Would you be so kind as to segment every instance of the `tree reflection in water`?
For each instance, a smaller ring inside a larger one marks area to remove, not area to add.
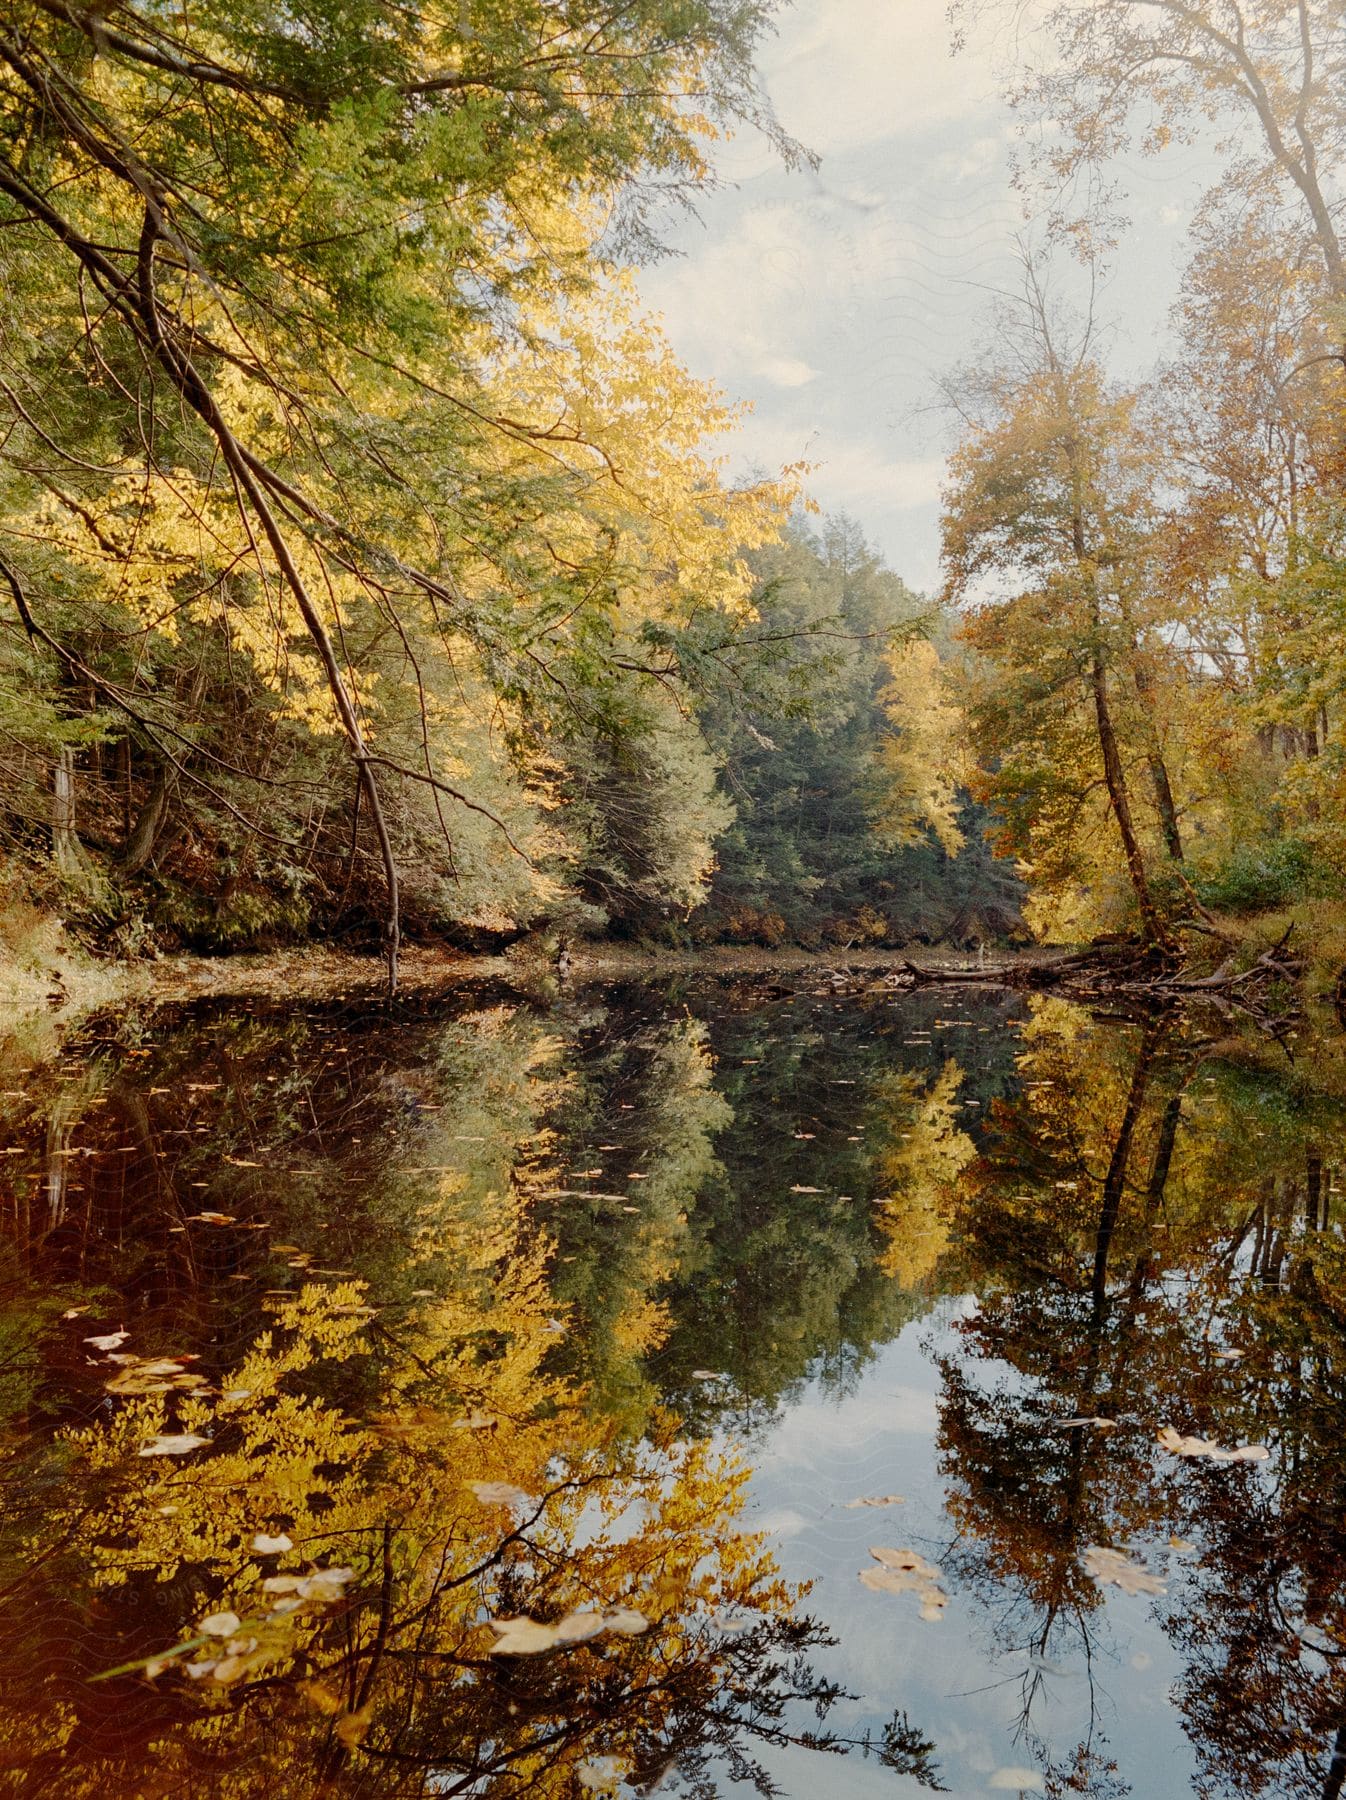
[[[570,1174],[577,1076],[551,1023],[517,1005],[492,1005],[457,1020],[403,1020],[396,1031],[321,1019],[215,1018],[141,1057],[124,1045],[93,1050],[73,1083],[14,1056],[5,1336],[1,1753],[19,1792],[35,1794],[567,1794],[624,1780],[649,1789],[674,1768],[686,1792],[710,1796],[723,1776],[770,1788],[760,1749],[861,1750],[934,1786],[932,1746],[900,1715],[876,1738],[832,1735],[824,1722],[841,1692],[809,1666],[826,1639],[741,1518],[748,1470],[732,1453],[684,1436],[650,1393],[640,1393],[633,1431],[627,1368],[668,1329],[658,1300],[728,1107],[712,1093],[702,1038],[678,1018],[642,1034],[636,1151],[658,1165],[641,1230],[626,1232],[597,1364],[607,1408],[589,1403],[565,1343],[584,1293],[543,1227]],[[560,1625],[564,1641],[542,1654],[499,1655],[491,1619]]]
[[[1023,1658],[1021,1733],[1034,1744],[1033,1713],[1051,1669],[1076,1651],[1092,1680],[1095,1623],[1103,1597],[1080,1562],[1090,1543],[1140,1550],[1168,1578],[1163,1623],[1185,1660],[1175,1696],[1198,1757],[1197,1792],[1336,1798],[1346,1769],[1346,1473],[1341,1454],[1346,1411],[1346,1272],[1329,1147],[1341,1146],[1340,1065],[1331,1057],[1290,1064],[1276,1047],[1203,1039],[1185,1022],[1097,1030],[1070,1008],[1042,1002],[1027,1036],[1019,1098],[996,1106],[989,1138],[959,1187],[952,1232],[979,1309],[959,1327],[959,1353],[942,1357],[941,1438],[951,1514],[962,1535],[953,1568],[986,1598],[998,1644]],[[1047,1771],[1059,1791],[1129,1791],[1109,1763],[1092,1705],[1089,1732],[1076,1757]],[[1164,1424],[1220,1443],[1269,1445],[1268,1463],[1229,1465],[1169,1456],[1154,1441]]]
[[[460,1009],[371,1015],[214,1009],[93,1028],[62,1065],[16,1042],[2,1047],[6,1213],[0,1312],[0,1760],[12,1791],[37,1795],[569,1795],[616,1784],[708,1796],[739,1779],[770,1788],[784,1748],[864,1752],[936,1788],[936,1747],[885,1692],[860,1726],[829,1672],[828,1637],[745,1524],[747,1464],[724,1443],[762,1441],[807,1386],[845,1398],[881,1348],[950,1293],[978,1296],[939,1353],[939,1442],[951,1534],[944,1585],[983,1601],[995,1645],[1015,1658],[1021,1748],[1055,1795],[1130,1793],[1126,1744],[1105,1739],[1096,1709],[1064,1744],[1047,1717],[1058,1670],[1096,1671],[1105,1598],[1082,1562],[1091,1544],[1137,1552],[1168,1587],[1153,1606],[1181,1661],[1173,1693],[1194,1748],[1195,1792],[1339,1800],[1346,1791],[1346,1267],[1338,1192],[1346,1081],[1332,1044],[1291,1061],[1277,1045],[1210,1039],[1195,1021],[1094,1022],[1059,1001],[1036,1001],[1019,1037],[1008,997],[947,1020],[939,996],[888,1004],[715,989],[693,998],[575,993],[547,1012],[482,990]],[[1155,1440],[1163,1425],[1229,1445],[1266,1443],[1269,1461],[1228,1465],[1170,1455]],[[515,1617],[570,1633],[544,1654],[501,1656],[489,1620]],[[186,1434],[204,1441],[181,1456],[140,1451]]]

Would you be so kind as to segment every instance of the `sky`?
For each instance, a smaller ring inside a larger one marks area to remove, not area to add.
[[[822,158],[818,171],[786,171],[769,145],[746,135],[722,146],[716,164],[722,185],[670,232],[676,254],[641,272],[640,287],[685,364],[752,408],[730,456],[735,473],[809,461],[808,491],[824,509],[853,516],[893,569],[920,592],[937,590],[939,495],[952,424],[939,406],[937,380],[985,342],[993,289],[1016,283],[1016,238],[1029,229],[1009,169],[1018,128],[1001,96],[1010,46],[984,35],[953,57],[943,0],[796,0],[762,59],[763,80],[786,129]],[[1175,293],[1196,168],[1192,152],[1174,152],[1164,161],[1129,168],[1132,226],[1120,247],[1101,310],[1115,322],[1111,352],[1119,373],[1141,372],[1153,361]]]

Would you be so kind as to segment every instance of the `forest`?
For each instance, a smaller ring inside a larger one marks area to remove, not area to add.
[[[0,906],[11,953],[40,955],[53,923],[104,955],[262,947],[315,936],[381,947],[394,977],[402,934],[484,948],[530,933],[679,943],[948,945],[1131,932],[1167,950],[1187,927],[1238,941],[1244,917],[1295,918],[1305,941],[1334,944],[1345,849],[1346,268],[1336,176],[1346,144],[1346,86],[1327,4],[1264,7],[1253,42],[1233,5],[1062,8],[1052,55],[1022,70],[1013,100],[1030,126],[1020,174],[1030,221],[1020,288],[991,304],[984,349],[941,378],[956,437],[944,491],[942,591],[914,596],[848,518],[818,516],[804,467],[733,476],[734,405],[678,361],[636,285],[673,212],[713,181],[716,141],[747,130],[805,171],[813,157],[778,121],[753,65],[774,16],[759,0],[641,0],[615,14],[592,0],[485,0],[464,10],[323,0],[282,12],[260,0],[207,0],[189,7],[22,0],[0,31]],[[1098,272],[1125,225],[1108,163],[1137,138],[1145,154],[1193,140],[1215,145],[1163,362],[1139,383],[1114,374],[1102,302],[1077,304],[1079,262]],[[996,7],[963,0],[959,30]]]

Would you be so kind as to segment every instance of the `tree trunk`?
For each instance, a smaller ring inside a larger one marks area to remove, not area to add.
[[[1124,1113],[1103,1185],[1102,1201],[1096,1234],[1091,1293],[1095,1317],[1100,1316],[1106,1303],[1108,1265],[1111,1246],[1119,1216],[1136,1129],[1140,1118],[1159,1037],[1159,1028],[1152,1020],[1144,1030],[1133,1071]],[[1161,1139],[1155,1177],[1162,1186],[1167,1177],[1167,1167],[1173,1144],[1170,1137],[1166,1150]],[[1178,1109],[1170,1108],[1172,1134],[1176,1134]]]
[[[1307,1156],[1306,1171],[1305,1222],[1308,1229],[1315,1231],[1321,1229],[1325,1222],[1321,1217],[1321,1200],[1323,1184],[1323,1166],[1321,1156],[1312,1152]]]
[[[125,843],[120,858],[123,869],[128,873],[135,873],[150,860],[163,825],[171,792],[175,784],[167,764],[159,764],[149,796],[139,813]]]
[[[51,817],[52,856],[64,873],[78,858],[78,844],[75,834],[73,753],[66,747],[61,749],[54,769]]]
[[[1093,652],[1091,684],[1097,728],[1109,798],[1122,840],[1127,867],[1140,910],[1146,937],[1166,948],[1169,937],[1151,894],[1140,844],[1135,831],[1123,765],[1108,697],[1106,666],[1101,649],[1096,644]]]

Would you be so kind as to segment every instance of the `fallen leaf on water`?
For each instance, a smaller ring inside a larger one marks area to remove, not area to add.
[[[1244,1358],[1246,1352],[1231,1348],[1219,1349],[1213,1353],[1213,1360],[1225,1362],[1235,1362]]]
[[[1209,1440],[1193,1436],[1183,1436],[1170,1426],[1164,1426],[1157,1432],[1157,1440],[1163,1448],[1176,1455],[1192,1458],[1203,1457],[1220,1462],[1248,1462],[1266,1460],[1271,1453],[1265,1445],[1247,1445],[1229,1449],[1220,1446]]]
[[[227,1225],[235,1222],[235,1216],[216,1211],[204,1211],[194,1215],[187,1215],[187,1222],[201,1222],[216,1225]]]
[[[204,1635],[228,1639],[236,1635],[240,1629],[242,1622],[238,1615],[231,1611],[224,1611],[211,1615],[198,1623],[198,1631]]]
[[[189,1433],[177,1434],[160,1434],[141,1447],[138,1453],[140,1457],[175,1455],[184,1455],[197,1448],[208,1445],[211,1440]]]
[[[533,1498],[524,1490],[515,1485],[505,1482],[481,1480],[472,1480],[464,1483],[484,1505],[507,1505],[527,1503]]]
[[[1117,1420],[1101,1416],[1093,1415],[1067,1418],[1056,1422],[1059,1429],[1068,1429],[1080,1427],[1093,1427],[1100,1430],[1112,1430],[1117,1428]]]
[[[528,1655],[541,1653],[554,1648],[556,1641],[554,1628],[525,1617],[490,1619],[491,1628],[497,1639],[488,1652],[493,1655]]]
[[[333,1568],[315,1570],[306,1576],[280,1575],[265,1578],[261,1584],[262,1590],[268,1593],[294,1595],[299,1598],[327,1602],[340,1599],[345,1585],[355,1577],[353,1568]]]
[[[553,1628],[556,1643],[560,1644],[585,1642],[604,1631],[605,1622],[602,1613],[593,1609],[581,1609],[566,1615]]]
[[[691,1378],[697,1380],[705,1382],[727,1381],[728,1377],[725,1373],[701,1369],[691,1371]]]
[[[281,1554],[294,1548],[290,1537],[284,1533],[273,1536],[258,1532],[252,1541],[252,1550],[263,1555]]]
[[[1085,1548],[1082,1559],[1085,1572],[1100,1585],[1116,1585],[1127,1594],[1162,1595],[1167,1592],[1166,1582],[1146,1569],[1143,1564],[1124,1553],[1107,1547],[1092,1545]]]
[[[862,1584],[874,1591],[901,1594],[910,1592],[917,1594],[921,1602],[920,1617],[928,1622],[940,1620],[949,1598],[940,1585],[940,1570],[911,1549],[892,1549],[880,1546],[870,1546],[870,1554],[881,1567],[860,1571],[859,1578]]]
[[[105,1391],[120,1396],[140,1395],[197,1389],[207,1385],[204,1376],[186,1371],[180,1362],[165,1359],[145,1361],[133,1357],[123,1359],[130,1365],[104,1383]]]
[[[904,1503],[904,1495],[892,1495],[861,1497],[847,1503],[847,1510],[861,1508],[882,1507]]]
[[[333,1567],[316,1571],[299,1582],[295,1591],[302,1598],[326,1602],[341,1600],[345,1585],[354,1579],[355,1571],[348,1567]]]
[[[71,1321],[85,1314],[90,1310],[90,1306],[76,1306],[68,1309],[62,1313],[61,1317],[63,1321]]]
[[[649,1629],[650,1621],[643,1613],[628,1607],[619,1607],[604,1614],[604,1628],[620,1635],[638,1636]]]
[[[816,1187],[799,1184],[793,1184],[788,1191],[795,1194],[821,1194],[823,1190]]]
[[[83,1341],[96,1349],[103,1351],[114,1351],[129,1338],[130,1334],[128,1330],[122,1329],[115,1332],[103,1335],[88,1336]]]
[[[638,1635],[649,1628],[649,1620],[633,1608],[620,1607],[601,1612],[593,1609],[577,1609],[554,1624],[544,1624],[524,1616],[488,1620],[496,1639],[488,1653],[494,1655],[535,1655],[562,1646],[585,1642],[605,1632],[628,1636]]]
[[[341,1697],[319,1680],[306,1680],[298,1684],[298,1690],[304,1699],[319,1712],[328,1716],[335,1716],[341,1712],[345,1703]]]

